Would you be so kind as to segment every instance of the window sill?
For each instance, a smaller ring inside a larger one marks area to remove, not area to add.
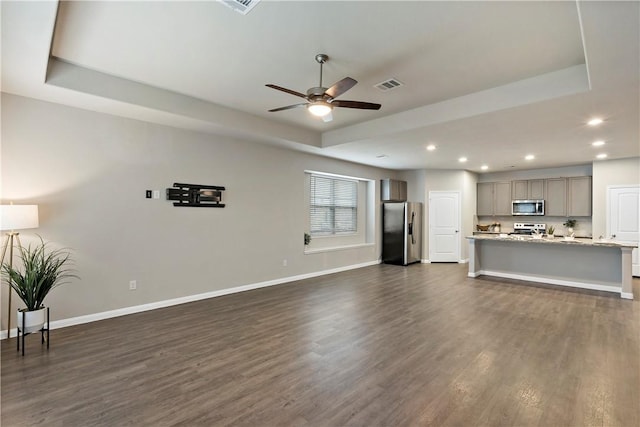
[[[311,254],[327,252],[331,252],[345,250],[376,246],[374,243],[360,243],[362,244],[345,245],[341,246],[329,247],[313,249],[305,249],[303,254]]]

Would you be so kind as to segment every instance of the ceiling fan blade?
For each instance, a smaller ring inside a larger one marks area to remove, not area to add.
[[[350,89],[358,82],[354,79],[349,77],[345,77],[345,78],[336,83],[324,92],[332,98],[336,98]]]
[[[308,103],[299,103],[301,104],[297,104],[281,107],[269,110],[268,111],[270,112],[274,112],[286,110],[295,108],[302,107],[308,105]]]
[[[306,99],[308,99],[307,96],[301,93],[285,88],[276,85],[270,84],[268,84],[264,85],[270,88],[285,92],[290,94],[296,96]]]
[[[329,113],[323,116],[322,117],[323,122],[331,122],[333,119],[332,113],[330,111]]]
[[[346,108],[365,109],[374,110],[378,110],[381,108],[381,104],[372,103],[366,102],[355,101],[341,100],[335,100],[331,102],[331,105],[338,107]]]

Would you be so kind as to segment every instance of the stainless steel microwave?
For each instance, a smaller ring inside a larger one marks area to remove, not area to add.
[[[528,216],[540,216],[545,215],[544,200],[512,200],[512,215],[517,216],[517,215]]]

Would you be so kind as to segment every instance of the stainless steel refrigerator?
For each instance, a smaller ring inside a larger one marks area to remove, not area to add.
[[[383,204],[383,246],[382,261],[389,264],[406,265],[421,261],[422,235],[421,227],[422,221],[422,203],[414,202],[398,202],[392,203],[388,202]]]

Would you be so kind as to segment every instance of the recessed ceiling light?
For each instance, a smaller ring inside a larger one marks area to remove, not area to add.
[[[591,145],[595,147],[602,146],[605,144],[605,141],[601,140],[597,140],[599,141],[594,141]]]
[[[531,160],[535,159],[535,156],[532,154],[527,155],[525,156],[525,160]]]
[[[488,165],[482,165],[481,168],[481,170],[487,170],[489,168]]]
[[[596,126],[601,124],[602,122],[603,124],[603,119],[599,118],[593,118],[586,123],[591,126]]]
[[[462,163],[463,163],[467,161],[468,159],[465,157],[461,157],[457,160]]]
[[[433,144],[431,144],[426,147],[426,149],[429,151],[434,151],[436,148],[437,147]]]
[[[596,157],[599,159],[603,159],[607,158],[607,154],[605,153],[600,153],[602,154],[598,154]]]

